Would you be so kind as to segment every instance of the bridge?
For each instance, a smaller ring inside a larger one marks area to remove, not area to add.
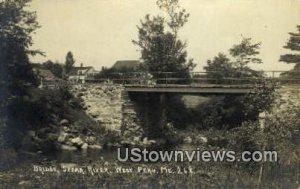
[[[271,87],[275,85],[279,87],[286,85],[295,85],[296,90],[292,91],[299,94],[300,74],[296,73],[292,77],[285,75],[286,71],[270,71],[266,72],[258,72],[257,75],[245,73],[238,75],[229,75],[223,76],[225,73],[215,72],[191,72],[187,77],[174,72],[146,73],[139,72],[113,73],[96,79],[91,77],[86,80],[87,84],[86,87],[90,87],[91,90],[97,89],[98,85],[118,86],[122,90],[120,100],[122,105],[122,109],[125,117],[138,116],[142,119],[144,125],[149,131],[153,131],[161,132],[166,123],[169,105],[169,98],[175,96],[180,97],[182,96],[177,94],[192,94],[193,96],[212,95],[242,95],[250,93],[255,93],[257,88],[266,86],[266,82]],[[106,95],[101,95],[94,97],[93,102],[100,102],[103,100],[97,98],[108,98],[107,101],[111,100],[111,94],[106,97]],[[287,92],[282,91],[281,93],[287,99],[291,98],[289,94],[291,90],[286,88]],[[106,87],[99,86],[100,90],[106,89]],[[138,115],[136,111],[140,112]],[[138,118],[134,117],[133,120]],[[285,88],[284,86],[280,90]]]
[[[242,94],[249,93],[253,92],[251,86],[228,85],[210,85],[208,84],[195,86],[197,85],[174,85],[168,84],[170,85],[156,85],[152,86],[146,85],[125,85],[125,91],[130,92],[137,92],[158,93],[174,93],[193,94]]]
[[[227,76],[223,76],[224,74],[216,71],[214,72],[191,72],[187,75],[183,76],[176,72],[156,72],[152,73],[138,72],[111,73],[105,77],[97,79],[91,78],[86,79],[86,82],[93,83],[97,83],[116,84],[123,85],[126,91],[131,92],[156,93],[172,93],[195,94],[241,94],[254,93],[256,88],[264,86],[268,83],[272,86],[276,85],[277,86],[289,84],[300,84],[300,72],[284,71],[255,71],[255,74],[247,72],[242,72],[233,76],[227,74]]]

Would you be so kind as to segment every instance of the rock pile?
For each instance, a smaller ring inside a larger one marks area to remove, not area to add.
[[[118,134],[119,142],[114,141],[107,144],[107,146],[117,146],[121,145],[140,146],[149,146],[155,143],[155,141],[151,140],[144,136],[144,132],[138,117],[134,109],[134,105],[129,98],[128,95],[121,86],[109,85],[99,85],[88,84],[84,85],[79,85],[73,86],[72,92],[76,97],[80,97],[84,103],[82,105],[89,116],[105,127],[105,129]]]
[[[122,121],[122,107],[123,101],[122,103],[121,95],[122,87],[113,86],[107,85],[94,85],[85,85],[84,86],[78,85],[74,86],[72,91],[75,95],[83,100],[83,106],[86,111],[86,113],[99,122],[103,126],[110,130],[119,131],[121,127]]]
[[[133,102],[131,102],[131,101],[126,93],[123,93],[122,99],[124,100],[122,112],[123,112],[122,129],[121,127],[122,139],[121,144],[123,145],[136,146],[140,146],[147,147],[151,146],[157,142],[153,140],[150,140],[146,137],[144,135],[144,130],[137,114],[135,111],[135,106]]]
[[[80,149],[83,150],[87,150],[88,148],[93,149],[102,149],[102,146],[98,145],[96,139],[96,138],[92,132],[88,132],[87,135],[82,135],[82,136],[75,130],[71,128],[68,120],[64,119],[60,121],[60,130],[59,135],[57,139],[57,148],[63,150],[68,150],[72,151]]]
[[[292,104],[296,105],[300,105],[300,88],[297,86],[282,86],[278,91],[281,96],[281,100],[283,100],[285,102],[290,102]],[[290,105],[288,104],[283,104],[283,107]]]

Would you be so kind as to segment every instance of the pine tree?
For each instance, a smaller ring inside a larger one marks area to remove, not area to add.
[[[300,30],[300,25],[298,25],[297,28],[298,29],[297,33],[293,33],[291,32],[289,33],[290,37],[288,41],[284,47],[286,49],[288,49],[294,52],[299,52],[299,53],[291,53],[283,55],[280,56],[280,61],[288,63],[288,64],[293,63],[295,64],[293,70],[286,72],[281,74],[281,76],[295,79],[295,78],[299,79],[300,77],[300,73],[299,75],[300,69]]]
[[[73,66],[75,63],[75,62],[72,52],[69,51],[66,56],[65,67],[66,73],[68,74],[71,70]]]
[[[293,33],[291,32],[289,33],[290,37],[288,41],[284,47],[284,48],[288,49],[292,51],[298,51],[299,53],[292,53],[283,55],[280,57],[280,61],[288,63],[296,63],[296,67],[298,67],[300,71],[300,68],[300,48],[300,25],[298,25],[297,28],[298,29],[297,33]]]

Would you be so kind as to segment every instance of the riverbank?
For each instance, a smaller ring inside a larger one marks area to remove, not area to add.
[[[294,175],[282,172],[273,173],[269,170],[268,176],[259,183],[258,172],[253,172],[255,169],[244,170],[233,164],[207,162],[177,163],[173,162],[165,163],[121,163],[111,159],[101,159],[100,155],[98,160],[90,162],[72,163],[62,163],[55,160],[45,160],[38,162],[25,162],[10,170],[0,172],[1,188],[7,188],[11,189],[18,188],[62,188],[66,189],[81,188],[131,188],[129,189],[140,188],[226,188],[230,189],[241,188],[269,188],[298,188],[297,177]]]

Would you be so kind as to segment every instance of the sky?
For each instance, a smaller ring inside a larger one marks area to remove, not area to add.
[[[165,15],[156,5],[156,0],[31,0],[30,9],[36,11],[38,21],[42,27],[38,29],[33,37],[34,42],[33,49],[40,49],[46,53],[46,57],[38,56],[31,58],[33,62],[43,62],[47,60],[57,61],[64,63],[67,52],[72,51],[77,65],[92,66],[99,70],[102,66],[111,66],[118,60],[138,60],[140,56],[140,49],[131,42],[139,37],[137,27],[146,14],[155,15]],[[186,9],[190,13],[189,22],[179,31],[180,39],[186,41],[188,45],[187,50],[189,58],[193,58],[197,66],[194,71],[201,71],[206,64],[207,60],[211,59],[220,52],[228,54],[228,49],[241,41],[243,37],[250,37],[255,42],[261,42],[261,57],[264,63],[260,65],[252,65],[253,69],[274,70],[288,70],[294,66],[279,62],[279,56],[289,51],[283,48],[289,37],[288,32],[296,32],[296,25],[300,25],[300,0],[180,0],[181,7]]]

